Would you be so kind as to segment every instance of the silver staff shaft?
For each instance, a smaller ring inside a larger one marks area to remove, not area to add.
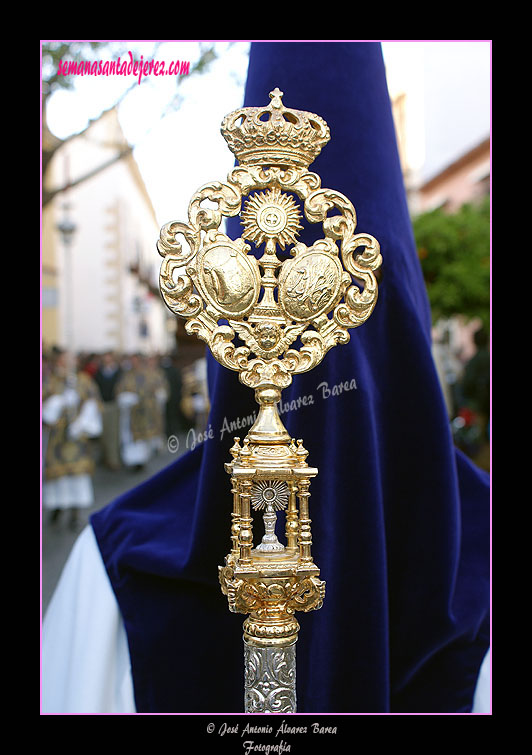
[[[258,647],[244,641],[245,695],[245,713],[295,713],[297,708],[296,691],[296,639],[288,646],[281,647],[277,646]]]

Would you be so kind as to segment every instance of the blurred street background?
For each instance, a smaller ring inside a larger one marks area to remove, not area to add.
[[[81,510],[77,527],[70,527],[66,517],[55,524],[51,523],[50,516],[44,515],[42,525],[42,605],[43,615],[47,608],[64,566],[79,533],[87,523],[91,514],[103,507],[123,493],[139,484],[142,480],[153,475],[177,459],[179,454],[164,450],[152,459],[142,473],[125,468],[117,472],[100,465],[96,467],[93,480],[94,486],[94,504]]]
[[[163,223],[186,219],[189,200],[198,187],[213,180],[223,180],[235,162],[220,133],[221,118],[242,104],[249,47],[247,42],[84,42],[42,41],[42,206],[41,229],[42,397],[42,600],[44,613],[74,541],[91,514],[185,453],[187,432],[201,433],[207,423],[209,404],[203,343],[184,332],[183,323],[164,306],[159,290],[160,257],[155,246]],[[415,238],[433,317],[433,351],[455,443],[484,469],[490,468],[490,351],[491,41],[385,41],[382,45],[401,161]],[[127,75],[132,61],[147,65],[147,75]],[[172,63],[173,75],[158,75],[154,63],[164,62],[166,73]]]
[[[87,523],[91,514],[155,474],[193,448],[205,426],[209,410],[205,360],[202,356],[183,367],[175,354],[149,357],[138,353],[119,358],[113,353],[75,355],[75,367],[68,367],[67,354],[57,346],[43,354],[43,416],[42,449],[43,486],[42,535],[42,601],[45,610],[76,537]],[[46,422],[58,401],[62,402],[75,388],[80,397],[74,406],[63,406],[57,422]],[[84,432],[78,435],[69,431],[63,416],[70,411],[76,417],[69,427],[84,421]]]

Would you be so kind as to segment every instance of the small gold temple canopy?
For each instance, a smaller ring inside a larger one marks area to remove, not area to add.
[[[317,366],[331,347],[349,342],[349,330],[363,324],[372,313],[379,293],[375,273],[382,262],[378,240],[366,233],[355,233],[357,221],[354,206],[342,193],[321,187],[321,178],[307,169],[330,139],[328,124],[318,115],[285,107],[280,89],[270,91],[270,103],[264,107],[241,108],[223,118],[221,131],[239,164],[231,170],[225,183],[216,180],[201,187],[190,200],[187,223],[176,221],[163,225],[157,247],[163,259],[160,272],[160,290],[169,310],[186,319],[185,330],[206,342],[215,358],[224,366],[239,373],[240,382],[254,390],[260,413],[245,439],[235,438],[225,470],[230,476],[233,505],[231,516],[231,549],[219,571],[219,580],[231,611],[250,614],[244,623],[246,662],[246,712],[295,712],[295,646],[299,625],[293,613],[321,608],[326,588],[311,554],[312,538],[309,511],[310,483],[319,470],[308,465],[303,440],[290,438],[276,408],[282,393],[296,375]],[[283,680],[260,679],[255,670],[271,662],[256,653],[266,653],[283,649]],[[304,221],[322,223],[323,237],[309,246],[298,240]],[[241,215],[242,236],[234,240],[220,230],[222,219]],[[253,512],[263,512],[264,536],[255,544]],[[278,513],[284,517],[284,542],[277,536],[276,523]],[[276,248],[289,248],[291,258],[280,260]],[[260,258],[251,253],[251,244],[264,249]],[[302,215],[293,195],[303,201]],[[233,343],[237,336],[243,345]]]

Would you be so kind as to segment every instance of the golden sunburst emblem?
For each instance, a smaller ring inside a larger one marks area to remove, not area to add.
[[[294,244],[299,230],[303,228],[299,222],[301,216],[298,206],[292,197],[282,192],[277,188],[268,191],[255,194],[247,202],[245,208],[241,213],[242,223],[245,229],[242,236],[258,246],[268,239],[275,239],[283,250],[286,244]]]
[[[289,494],[288,487],[284,481],[276,480],[263,480],[254,483],[251,494],[251,504],[254,509],[258,510],[271,507],[274,510],[281,510],[285,509],[288,503]]]

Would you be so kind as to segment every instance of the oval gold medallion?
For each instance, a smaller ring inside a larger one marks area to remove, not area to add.
[[[210,303],[222,314],[233,317],[245,315],[253,308],[258,299],[260,288],[260,278],[255,258],[246,255],[228,240],[214,244],[204,249],[198,262],[198,281]]]
[[[288,318],[297,321],[309,321],[330,310],[336,302],[339,293],[342,277],[342,269],[339,259],[325,252],[315,251],[311,249],[299,255],[283,267],[279,281],[279,302]]]

